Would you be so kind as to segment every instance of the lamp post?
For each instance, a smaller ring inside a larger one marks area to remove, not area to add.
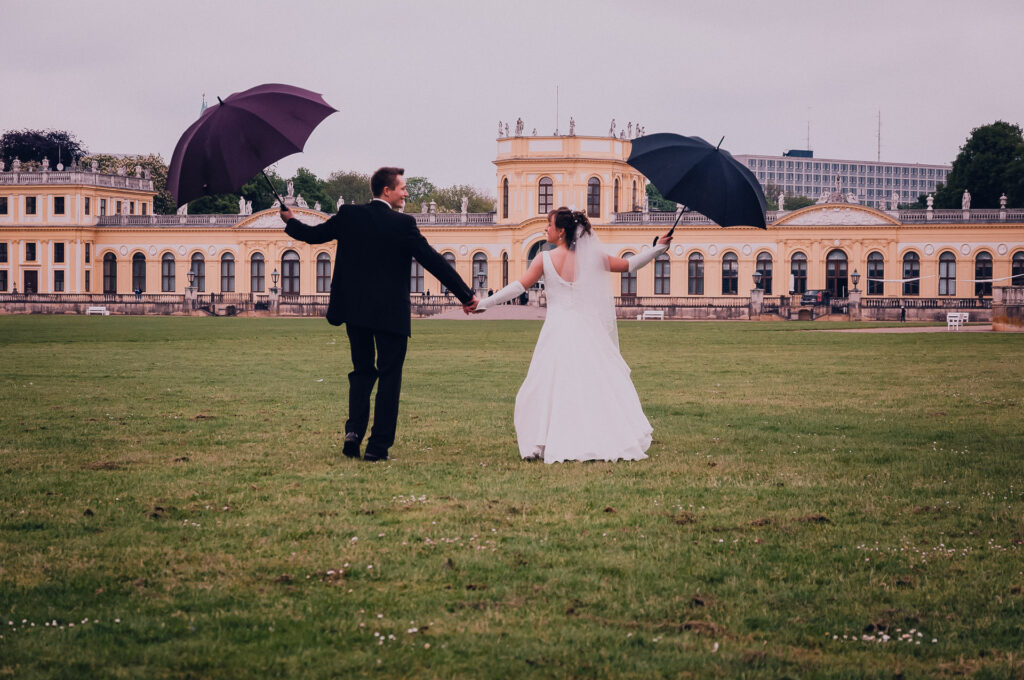
[[[854,286],[853,291],[854,293],[860,292],[857,287],[861,276],[857,270],[855,269],[851,277]]]
[[[193,268],[187,272],[188,287],[186,288],[185,303],[185,313],[187,314],[196,308],[196,292],[194,284],[197,275],[195,269]]]
[[[190,269],[187,274],[188,284],[188,288],[190,292],[194,290],[194,284],[196,276],[196,273],[194,269]]]
[[[755,288],[760,289],[761,282],[762,280],[763,274],[761,270],[755,270],[752,275]]]
[[[277,286],[279,277],[279,273],[276,268],[271,272],[272,286],[270,289],[269,306],[271,312],[275,314],[279,314],[280,296],[280,290]]]
[[[277,288],[277,284],[280,274],[275,267],[271,275],[272,281],[272,285],[271,292],[275,294],[279,292]]]

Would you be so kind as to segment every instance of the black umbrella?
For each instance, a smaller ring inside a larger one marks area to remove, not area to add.
[[[282,84],[265,84],[231,95],[203,112],[199,119],[187,129],[177,143],[169,166],[167,184],[175,204],[179,206],[203,195],[235,192],[258,173],[262,173],[276,195],[276,191],[264,171],[266,167],[286,156],[302,151],[307,139],[318,124],[336,110],[325,102],[321,95],[301,88]]]
[[[723,227],[743,225],[766,228],[766,202],[760,183],[752,172],[727,152],[698,137],[687,137],[670,133],[656,133],[633,140],[631,152],[627,162],[648,178],[665,198],[685,205],[701,213]]]

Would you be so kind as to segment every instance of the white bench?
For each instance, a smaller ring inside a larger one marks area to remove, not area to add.
[[[969,313],[965,312],[947,312],[947,330],[960,330],[969,320]]]
[[[89,306],[86,311],[86,315],[99,315],[106,316],[110,315],[110,313],[105,306]]]
[[[637,320],[647,320],[651,319],[664,320],[665,316],[664,310],[645,310],[637,316]]]

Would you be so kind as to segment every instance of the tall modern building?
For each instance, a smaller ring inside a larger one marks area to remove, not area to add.
[[[787,196],[805,196],[818,199],[838,190],[845,195],[852,194],[860,204],[878,208],[895,207],[887,205],[896,193],[897,203],[909,203],[917,200],[919,195],[934,192],[937,184],[944,181],[951,169],[950,165],[938,165],[815,158],[812,151],[790,150],[779,156],[737,154],[735,158],[746,165],[757,177],[763,188],[770,183],[780,186]]]

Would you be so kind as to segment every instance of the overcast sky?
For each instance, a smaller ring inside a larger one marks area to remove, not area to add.
[[[203,92],[210,101],[264,82],[285,82],[318,91],[340,111],[322,122],[302,153],[281,161],[276,170],[286,176],[302,165],[324,177],[336,169],[369,172],[383,164],[403,165],[409,176],[426,176],[438,185],[473,184],[494,195],[497,123],[523,117],[527,133],[567,132],[569,115],[575,116],[577,135],[606,135],[610,122],[640,121],[648,131],[700,135],[735,153],[776,154],[805,146],[810,122],[810,146],[818,157],[874,160],[878,152],[878,115],[881,111],[881,160],[949,164],[973,128],[999,120],[1024,122],[1024,1],[895,0],[846,2],[782,0],[506,0],[278,1],[0,0],[4,45],[0,55],[0,129],[63,128],[76,134],[92,152],[160,153],[168,162],[178,137],[198,116]]]

